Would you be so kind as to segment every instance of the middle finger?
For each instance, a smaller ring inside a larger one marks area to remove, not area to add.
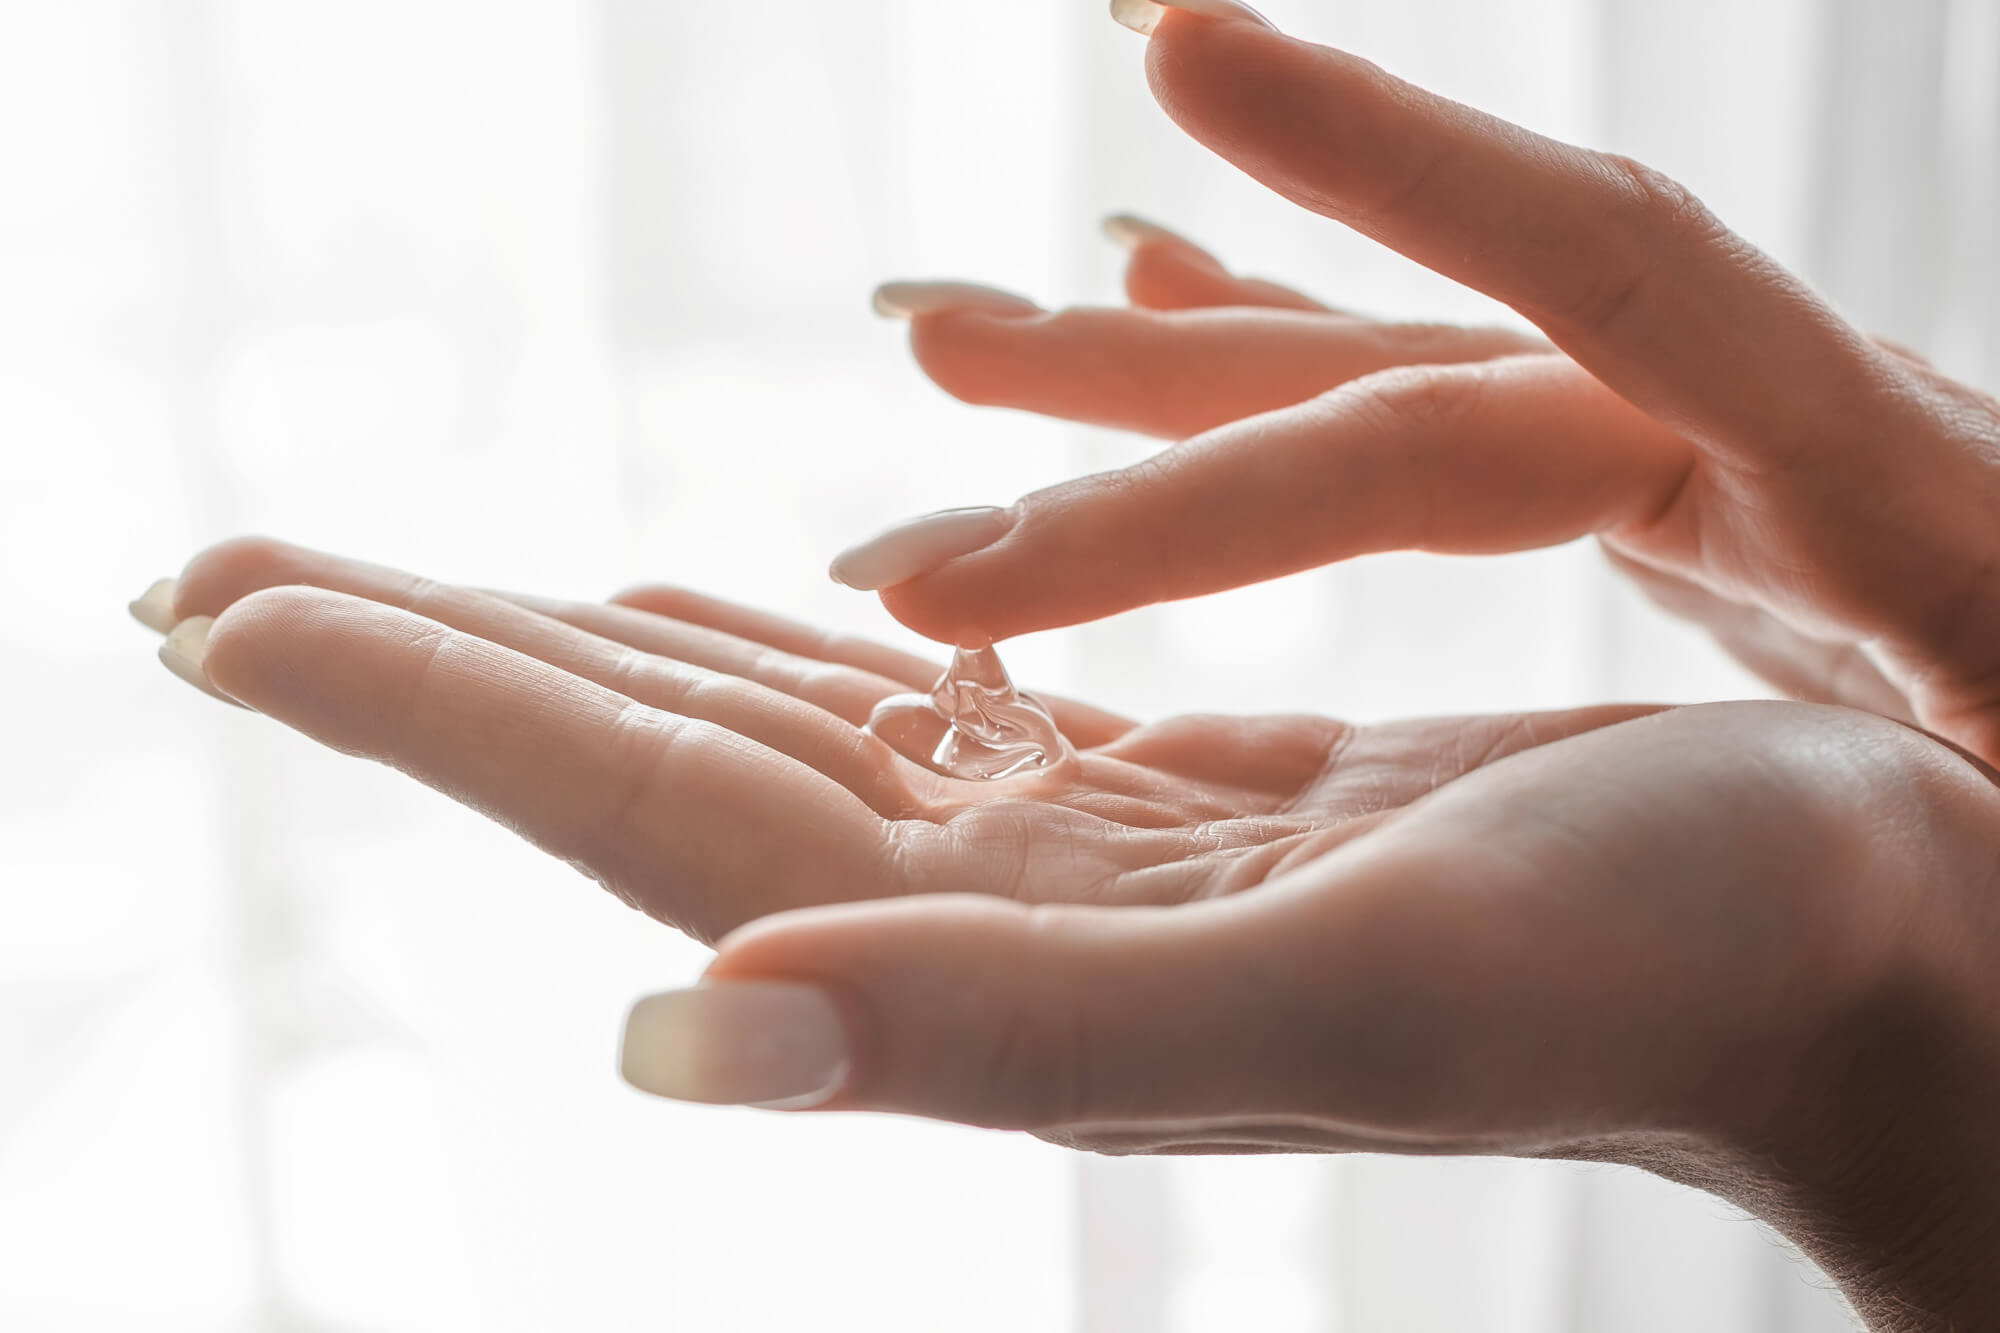
[[[1482,361],[1548,349],[1541,339],[1511,330],[1377,322],[1308,311],[1229,307],[1167,311],[1121,308],[1074,308],[1051,314],[1022,316],[950,310],[919,315],[912,321],[912,350],[925,372],[946,391],[970,403],[1005,407],[1178,440],[1239,419],[1304,402],[1344,383],[1397,366]]]

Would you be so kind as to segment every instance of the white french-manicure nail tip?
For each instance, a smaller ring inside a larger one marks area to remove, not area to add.
[[[1171,230],[1138,216],[1130,214],[1117,214],[1105,218],[1102,223],[1102,229],[1107,238],[1128,251],[1150,242],[1171,242],[1187,245],[1192,244]]]
[[[842,1019],[829,998],[817,988],[783,983],[735,982],[667,993],[640,1000],[629,1013],[621,1045],[620,1075],[634,1087],[657,1096],[691,1102],[799,1110],[825,1103],[845,1085],[851,1067]]]
[[[1151,0],[1111,0],[1111,15],[1115,21],[1143,35],[1150,35],[1155,29],[1164,11],[1162,7]]]
[[[130,613],[142,624],[162,634],[170,633],[175,625],[173,606],[178,580],[168,578],[155,581],[138,599],[129,604]]]
[[[1157,27],[1167,8],[1177,8],[1211,17],[1241,17],[1250,19],[1266,27],[1275,27],[1254,9],[1235,0],[1111,0],[1111,14],[1115,21],[1142,34],[1150,35]]]
[[[884,318],[906,319],[918,315],[953,311],[1022,316],[1041,313],[1041,308],[1034,302],[1013,293],[979,284],[943,281],[901,281],[887,283],[877,288],[873,296],[873,309]]]
[[[903,583],[955,559],[990,546],[1011,528],[1014,518],[1006,509],[983,507],[941,511],[900,524],[844,552],[833,561],[829,573],[834,580],[856,590],[876,591]]]
[[[186,682],[210,693],[215,692],[206,675],[205,663],[209,633],[214,623],[212,617],[196,616],[182,621],[172,627],[159,649],[159,658],[166,667]]]

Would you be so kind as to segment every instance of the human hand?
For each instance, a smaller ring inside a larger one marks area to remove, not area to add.
[[[1137,466],[1057,486],[911,547],[906,533],[845,558],[840,568],[912,627],[936,638],[1002,637],[1227,588],[1376,550],[1496,553],[1596,535],[1615,562],[1670,608],[1703,622],[1737,655],[1794,695],[1910,717],[1993,760],[2000,747],[2000,404],[1905,353],[1862,336],[1801,284],[1713,218],[1682,187],[1637,163],[1561,145],[1412,87],[1349,55],[1290,38],[1216,0],[1160,20],[1147,59],[1159,101],[1189,133],[1282,194],[1513,306],[1548,335],[1386,324],[1335,311],[1267,281],[1239,279],[1180,238],[1120,219],[1116,234],[1133,246],[1129,309],[1043,312],[1027,302],[958,285],[891,284],[884,309],[912,316],[916,357],[941,386],[964,398],[1190,440]]]
[[[1993,847],[2000,837],[1992,775],[1910,729],[1854,712],[1757,703],[1676,710],[1616,708],[1354,728],[1316,718],[1184,718],[1145,728],[1064,700],[1054,706],[1080,753],[1060,770],[996,784],[956,783],[894,756],[857,726],[881,696],[930,681],[933,664],[682,591],[654,588],[603,606],[477,592],[259,539],[209,550],[138,606],[181,675],[339,749],[392,764],[517,830],[648,912],[722,946],[702,988],[640,1003],[627,1033],[627,1075],[672,1095],[804,1107],[893,1110],[1027,1130],[1102,1151],[1503,1151],[1627,1160],[1726,1193],[1797,1236],[1838,1276],[1928,1230],[1945,1179],[1960,1198],[1984,1169],[1948,1150],[1985,1134],[1995,1056],[1991,1019]]]
[[[141,619],[168,634],[162,658],[191,684],[279,720],[334,748],[390,764],[506,824],[648,913],[708,942],[755,918],[802,906],[949,891],[1027,902],[1162,905],[1229,895],[1341,843],[1458,774],[1528,746],[1653,711],[1628,706],[1355,728],[1319,717],[1186,717],[1145,727],[1073,701],[1042,695],[1077,754],[1045,771],[1000,782],[957,781],[904,758],[861,728],[883,697],[933,686],[937,664],[679,589],[645,588],[600,605],[460,588],[263,538],[212,547],[134,606]]]
[[[1776,703],[1680,709],[1557,737],[1473,770],[1230,897],[1165,907],[1033,905],[952,895],[826,907],[764,919],[725,939],[701,986],[641,1001],[625,1034],[626,1077],[660,1095],[793,1109],[893,1111],[1032,1132],[1055,1143],[1116,1154],[1349,1151],[1512,1155],[1623,1162],[1729,1198],[1799,1243],[1880,1331],[1985,1327],[2000,1308],[2000,1175],[1989,1142],[2000,1099],[1995,775],[1908,728],[1857,712]]]

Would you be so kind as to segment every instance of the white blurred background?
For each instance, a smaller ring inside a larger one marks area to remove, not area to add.
[[[924,382],[866,296],[885,277],[971,276],[1055,302],[1115,300],[1119,256],[1094,230],[1101,213],[1133,208],[1344,305],[1424,318],[1496,318],[1476,299],[1266,195],[1177,134],[1143,89],[1140,42],[1089,0],[712,0],[0,0],[0,684],[0,1329],[372,1333],[424,1330],[1474,1333],[1804,1333],[1847,1326],[1824,1282],[1747,1219],[1711,1199],[1607,1167],[1395,1160],[1097,1161],[1017,1138],[876,1118],[791,1119],[646,1102],[613,1077],[616,1028],[631,997],[694,978],[704,954],[449,801],[204,700],[159,670],[123,603],[209,541],[253,529],[463,580],[583,596],[658,577],[896,639],[876,605],[825,580],[829,554],[885,522],[932,506],[1008,502],[1027,487],[1139,456],[1138,442],[952,403]],[[1541,130],[1653,160],[1875,327],[1999,386],[2000,5],[1959,0],[1269,0],[1279,22]],[[1015,645],[1016,676],[1135,711],[1309,708],[1357,717],[1755,693],[1692,634],[1661,622],[1577,548],[1485,563],[1395,556]]]

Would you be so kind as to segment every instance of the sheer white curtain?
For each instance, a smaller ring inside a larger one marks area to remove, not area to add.
[[[1268,197],[1177,135],[1143,91],[1139,43],[1086,0],[707,3],[690,0],[5,0],[0,9],[0,563],[7,697],[0,831],[0,1328],[30,1330],[954,1330],[1188,1333],[1193,1330],[1830,1330],[1845,1320],[1805,1266],[1716,1201],[1616,1170],[1502,1162],[1085,1160],[1021,1139],[874,1118],[785,1119],[642,1102],[611,1076],[616,1024],[629,997],[694,976],[703,955],[447,801],[202,700],[155,668],[122,603],[207,540],[258,529],[455,578],[590,596],[656,576],[894,638],[881,612],[820,573],[842,541],[921,507],[1004,501],[1050,479],[1138,455],[1136,442],[953,404],[923,383],[864,298],[883,276],[971,275],[1055,300],[1113,298],[1117,256],[1091,230],[1100,212],[1138,208],[1212,243],[1233,261],[1365,308],[1435,317],[1495,318],[1483,302]],[[1995,174],[2000,25],[1988,0],[1688,0],[1270,0],[1273,17],[1540,129],[1651,158],[1875,325],[1990,383],[2000,380]],[[1306,708],[1357,716],[1754,692],[1696,638],[1655,618],[1579,548],[1480,563],[1397,556],[1018,644],[1017,675],[1148,715],[1184,708]]]

